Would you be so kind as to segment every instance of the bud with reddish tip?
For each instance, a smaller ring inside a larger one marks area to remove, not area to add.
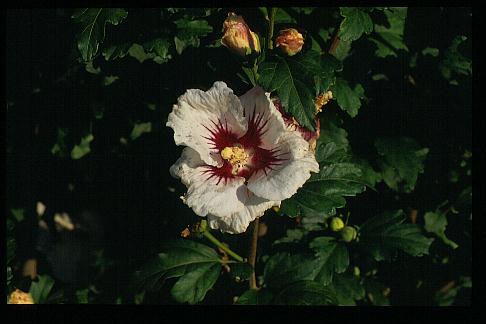
[[[224,34],[221,40],[222,44],[240,56],[244,56],[250,54],[254,52],[259,53],[261,50],[259,41],[258,37],[256,33],[252,32],[244,20],[242,16],[237,15],[231,11],[223,24],[223,30]]]
[[[296,54],[301,51],[302,47],[304,44],[304,40],[303,35],[293,28],[281,30],[276,38],[275,43],[275,47],[279,47],[286,55],[292,56]]]

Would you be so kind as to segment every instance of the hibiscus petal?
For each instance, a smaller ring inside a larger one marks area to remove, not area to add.
[[[243,108],[237,96],[233,94],[233,91],[223,82],[218,81],[213,84],[212,88],[205,92],[198,89],[190,89],[184,94],[178,98],[178,103],[173,106],[173,111],[169,114],[166,126],[171,127],[174,131],[174,138],[176,145],[182,145],[190,147],[197,151],[202,159],[207,164],[215,166],[220,166],[222,161],[217,151],[212,146],[214,143],[207,139],[212,137],[211,130],[215,130],[215,125],[221,124],[238,137],[242,136],[246,131],[246,122],[243,116]]]
[[[285,153],[285,160],[277,167],[266,174],[262,172],[255,173],[248,181],[248,189],[258,196],[271,200],[283,200],[291,197],[310,177],[310,172],[319,172],[319,166],[314,155],[309,149],[309,145],[297,132],[291,131],[286,131],[279,139],[277,144],[280,151]]]
[[[265,93],[262,88],[257,86],[253,88],[240,97],[239,98],[244,109],[246,119],[250,133],[251,129],[257,127],[261,127],[262,129],[260,133],[261,143],[259,146],[265,149],[272,149],[277,142],[279,137],[286,128],[285,123],[280,112],[277,109],[270,98],[270,93]],[[259,121],[257,125],[251,125],[252,119],[255,121]],[[251,134],[247,137],[257,134]]]
[[[170,169],[171,175],[181,179],[182,183],[186,185],[188,189],[184,199],[185,203],[199,216],[208,216],[208,222],[211,228],[218,229],[224,232],[233,233],[240,233],[244,232],[252,220],[263,215],[265,211],[273,206],[281,204],[279,201],[270,201],[266,199],[258,197],[249,191],[244,183],[246,179],[239,177],[235,177],[226,181],[220,181],[218,184],[218,179],[208,179],[206,164],[201,159],[197,151],[187,146],[183,151],[181,157]]]

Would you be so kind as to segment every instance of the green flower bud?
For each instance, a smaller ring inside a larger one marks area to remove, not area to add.
[[[331,220],[330,225],[331,230],[335,232],[337,232],[343,229],[345,225],[341,218],[337,217],[333,217]]]
[[[350,242],[355,239],[356,239],[357,235],[357,232],[355,228],[351,226],[347,226],[343,228],[341,232],[341,236],[344,242]]]

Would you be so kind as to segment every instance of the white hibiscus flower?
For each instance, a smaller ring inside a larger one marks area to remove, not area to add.
[[[171,175],[180,179],[188,189],[183,200],[198,216],[207,217],[209,227],[230,233],[243,233],[254,219],[263,215],[265,211],[273,206],[280,206],[281,201],[290,197],[310,178],[310,172],[319,172],[319,167],[313,152],[309,148],[309,144],[297,131],[289,129],[267,93],[259,87],[255,87],[239,98],[233,92],[224,82],[215,82],[212,88],[205,92],[197,89],[190,89],[178,98],[178,102],[169,115],[167,125],[174,130],[174,139],[176,144],[186,146],[181,156],[170,169]]]

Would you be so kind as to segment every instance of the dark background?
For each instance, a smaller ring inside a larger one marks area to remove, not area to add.
[[[69,18],[71,11],[58,9],[36,9],[32,10],[8,10],[6,19],[7,121],[7,208],[25,207],[29,216],[18,231],[19,243],[18,258],[22,260],[36,254],[35,203],[42,200],[47,207],[46,219],[58,211],[65,211],[80,219],[81,212],[90,211],[103,228],[100,244],[114,264],[105,276],[104,292],[98,301],[113,302],[116,296],[129,296],[127,283],[134,270],[156,253],[163,242],[178,235],[185,226],[198,219],[179,199],[185,188],[168,174],[168,170],[182,150],[174,145],[172,129],[165,127],[166,118],[179,95],[189,88],[209,88],[215,80],[224,80],[239,95],[250,89],[236,75],[240,67],[224,48],[189,48],[165,64],[159,65],[149,61],[141,64],[131,57],[109,63],[98,57],[94,65],[101,64],[103,75],[118,75],[120,79],[108,87],[101,86],[99,77],[85,71],[83,64],[78,63],[75,38],[78,28]],[[377,157],[373,142],[380,136],[410,136],[429,149],[424,175],[420,175],[415,192],[398,196],[382,183],[377,186],[377,192],[369,190],[357,198],[349,198],[347,207],[356,223],[387,209],[416,208],[420,214],[433,209],[445,199],[454,200],[463,187],[449,181],[450,170],[457,168],[464,149],[471,150],[472,128],[471,78],[458,78],[459,85],[452,85],[439,74],[438,64],[455,35],[465,35],[469,39],[461,49],[470,58],[472,40],[470,8],[409,8],[404,37],[410,52],[401,51],[397,58],[378,59],[374,55],[375,46],[363,39],[353,43],[353,54],[344,62],[344,76],[351,84],[362,83],[368,100],[354,119],[348,117],[332,102],[322,115],[337,114],[342,118],[354,151],[371,162]],[[445,281],[471,273],[470,241],[463,237],[465,222],[452,218],[447,235],[461,246],[445,271],[429,260],[406,258],[382,266],[383,281],[392,288],[392,304],[432,305],[433,294]],[[94,137],[89,154],[78,160],[54,157],[49,150],[56,142],[57,127],[68,128],[68,151],[91,129]],[[142,26],[146,29],[161,28],[154,9],[131,9],[126,24],[107,28],[107,40],[135,32],[130,26]],[[288,219],[267,216],[263,219],[270,227],[262,245],[282,236]],[[128,138],[134,121],[152,121],[153,131],[125,145],[120,143],[120,137]],[[439,57],[419,56],[415,69],[409,66],[410,56],[428,46],[440,49]],[[247,238],[243,234],[224,239],[245,255]],[[217,39],[227,9],[210,18],[215,32],[208,38]],[[230,294],[209,292],[206,303],[227,303]],[[239,11],[251,25],[256,10],[247,8]],[[99,106],[104,107],[103,119],[95,120],[93,110]],[[371,74],[385,73],[390,80],[372,81]],[[165,291],[156,302],[171,303]],[[414,288],[417,277],[425,282],[420,291]],[[218,280],[216,291],[230,281]],[[148,109],[146,103],[155,103],[155,111]],[[318,28],[319,19],[307,23]],[[457,304],[468,304],[468,298],[464,297]],[[50,271],[46,263],[39,271]],[[415,85],[406,80],[412,74]],[[69,183],[75,186],[73,191],[68,190]],[[77,277],[90,276],[85,272]],[[471,179],[460,180],[467,184]]]

